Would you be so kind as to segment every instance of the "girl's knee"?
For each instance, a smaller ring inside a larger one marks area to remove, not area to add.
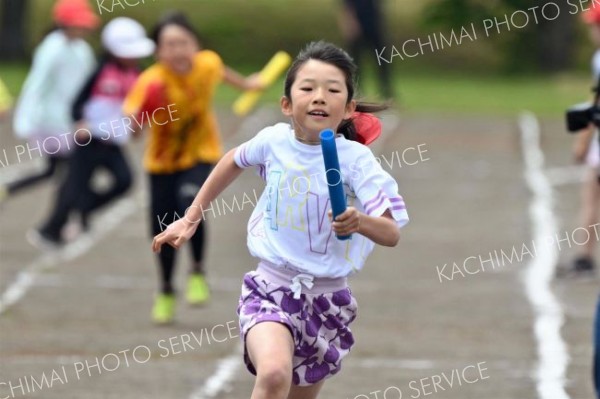
[[[257,370],[257,382],[270,390],[274,391],[287,390],[291,386],[292,380],[292,369],[291,364],[287,364],[284,362],[276,362],[272,361],[262,365]]]

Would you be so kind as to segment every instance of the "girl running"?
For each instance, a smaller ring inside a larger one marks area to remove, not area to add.
[[[298,56],[287,73],[281,107],[283,114],[291,118],[291,125],[282,123],[264,129],[251,140],[228,152],[217,165],[187,211],[186,216],[172,224],[154,239],[153,250],[159,252],[171,247],[178,248],[193,236],[203,217],[203,210],[248,167],[254,166],[267,185],[248,223],[248,246],[251,254],[259,259],[258,268],[245,275],[238,310],[245,348],[244,358],[249,371],[256,375],[252,398],[316,398],[325,380],[338,372],[354,341],[349,325],[356,317],[357,305],[347,285],[347,276],[361,269],[374,245],[395,246],[400,239],[400,228],[408,222],[406,207],[393,178],[382,169],[369,149],[356,141],[358,137],[353,118],[353,111],[371,112],[379,108],[356,102],[354,82],[356,68],[351,58],[342,50],[329,43],[317,42],[308,45]],[[327,128],[336,130],[341,174],[349,205],[345,212],[332,221],[325,217],[330,203],[318,133]],[[334,235],[353,235],[350,240],[340,241]]]
[[[93,71],[95,63],[94,55],[90,45],[83,39],[99,25],[99,19],[94,13],[86,0],[58,0],[53,9],[53,18],[57,28],[46,36],[42,42],[35,50],[31,69],[24,84],[14,112],[13,128],[18,137],[29,140],[29,157],[38,154],[46,159],[46,166],[44,170],[9,184],[5,188],[0,187],[0,196],[14,194],[41,181],[50,178],[55,172],[58,165],[63,163],[71,149],[75,146],[72,135],[71,105],[84,84]]]
[[[221,80],[242,90],[263,88],[256,77],[245,78],[226,66],[216,52],[201,49],[200,41],[193,27],[181,13],[166,15],[155,27],[151,36],[157,45],[156,56],[158,62],[142,74],[125,101],[124,113],[140,121],[143,117],[150,126],[150,137],[145,151],[144,166],[149,175],[151,195],[150,215],[153,235],[159,234],[168,224],[180,217],[206,179],[212,167],[223,156],[216,120],[212,107],[212,100],[215,89]],[[154,321],[161,324],[171,322],[174,316],[175,302],[173,279],[176,255],[172,248],[167,248],[158,255],[160,266],[161,292],[156,298],[152,313]],[[202,304],[210,298],[204,275],[203,261],[205,234],[202,225],[191,238],[191,248],[193,260],[186,293],[187,301],[193,305]]]

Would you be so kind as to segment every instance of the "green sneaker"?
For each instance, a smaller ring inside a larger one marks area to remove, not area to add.
[[[156,297],[154,305],[152,311],[152,318],[155,323],[160,324],[167,324],[172,322],[174,318],[175,312],[175,296],[172,294],[161,294]]]
[[[207,302],[210,298],[210,293],[209,288],[203,275],[202,274],[194,273],[189,276],[187,284],[187,289],[186,296],[187,302],[191,305],[196,306],[201,305]]]

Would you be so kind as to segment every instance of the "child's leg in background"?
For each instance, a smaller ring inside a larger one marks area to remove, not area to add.
[[[193,201],[196,195],[208,177],[213,165],[209,164],[201,163],[182,173],[177,183],[177,201],[178,207],[177,209],[179,217],[184,217],[185,212]],[[205,272],[203,261],[204,259],[204,252],[206,237],[206,233],[205,222],[212,214],[210,211],[205,214],[207,218],[202,220],[196,232],[190,240],[192,257],[193,261],[191,267],[191,273],[204,274]]]
[[[151,205],[150,212],[152,231],[152,236],[159,234],[170,224],[175,221],[176,199],[176,183],[178,176],[175,174],[169,174],[161,175],[150,175]],[[171,246],[165,245],[157,256],[159,261],[160,291],[164,294],[170,295],[174,293],[174,288],[172,282],[175,267],[176,251]]]
[[[6,185],[6,189],[8,196],[13,195],[21,191],[53,176],[59,168],[63,167],[67,162],[67,158],[58,156],[46,155],[44,161],[46,165],[43,170],[17,180]]]
[[[288,397],[292,381],[292,364],[294,348],[294,343],[289,328],[283,324],[275,322],[263,322],[257,324],[249,330],[246,336],[246,349],[251,362],[256,370],[256,378],[251,399],[284,399]]]
[[[80,205],[81,212],[83,217],[87,218],[89,214],[101,208],[122,195],[128,191],[132,184],[133,179],[130,168],[124,155],[122,150],[119,146],[104,143],[98,140],[94,140],[87,146],[94,146],[97,154],[97,158],[98,166],[104,167],[108,171],[112,177],[113,181],[109,189],[101,192],[97,192],[90,187],[87,189]]]
[[[68,160],[66,167],[66,175],[57,190],[54,202],[49,215],[39,229],[40,233],[46,237],[56,241],[60,241],[62,230],[68,220],[69,216],[78,206],[81,200],[81,197],[86,190],[96,165],[94,154],[89,147],[84,146],[75,149]]]
[[[204,253],[206,238],[206,219],[203,219],[199,225],[195,233],[190,240],[190,247],[192,258],[187,284],[186,293],[186,300],[191,305],[197,306],[206,303],[210,298],[210,291],[205,278]],[[177,209],[179,217],[185,217],[186,211],[193,201],[196,195],[206,180],[212,168],[211,164],[201,163],[182,173],[177,183]]]

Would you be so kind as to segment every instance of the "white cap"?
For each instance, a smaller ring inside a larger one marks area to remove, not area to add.
[[[145,30],[141,24],[134,20],[126,17],[117,17],[109,22],[104,28],[101,35],[102,43],[105,49],[109,51],[114,56],[122,58],[142,58],[151,55],[155,49],[155,45],[153,41],[147,38]]]

